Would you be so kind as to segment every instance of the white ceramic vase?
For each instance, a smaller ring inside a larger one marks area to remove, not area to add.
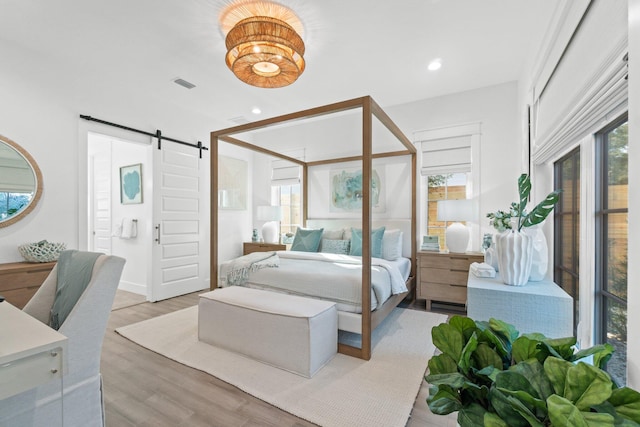
[[[505,284],[515,286],[523,286],[528,282],[531,270],[532,260],[532,251],[533,239],[525,233],[512,230],[508,230],[500,234],[496,235],[496,240],[500,277]]]
[[[532,237],[532,263],[531,272],[529,277],[529,281],[541,281],[546,277],[548,266],[548,247],[544,233],[539,224],[530,227],[524,228],[525,233]]]

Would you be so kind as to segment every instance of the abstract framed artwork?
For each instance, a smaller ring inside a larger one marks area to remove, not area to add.
[[[362,170],[358,168],[330,170],[330,212],[355,212],[362,210]],[[386,211],[386,203],[383,190],[384,178],[384,168],[373,168],[371,180],[371,203],[373,211],[380,213]]]
[[[247,210],[248,164],[246,161],[234,158],[223,156],[219,156],[218,164],[219,168],[218,203],[219,209],[224,210]]]
[[[143,203],[142,184],[142,164],[135,164],[132,165],[120,167],[120,186],[121,204],[138,204]]]

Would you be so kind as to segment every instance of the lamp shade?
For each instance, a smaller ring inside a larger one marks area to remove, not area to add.
[[[470,199],[464,199],[460,200],[443,200],[437,202],[437,217],[438,221],[469,221],[474,219],[474,214],[473,201]]]
[[[257,219],[263,221],[280,221],[282,218],[282,211],[280,206],[258,206],[257,211]]]

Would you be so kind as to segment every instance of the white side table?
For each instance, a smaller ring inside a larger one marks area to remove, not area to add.
[[[468,277],[467,290],[467,316],[475,320],[488,320],[492,318],[502,320],[515,326],[521,334],[526,333],[539,332],[550,338],[557,338],[573,336],[573,298],[552,281],[529,282],[523,286],[513,286],[504,284],[498,275],[494,278],[479,278],[470,273]]]
[[[67,337],[46,325],[5,301],[0,303],[0,399],[4,399],[38,386],[52,380],[61,378],[66,370]]]

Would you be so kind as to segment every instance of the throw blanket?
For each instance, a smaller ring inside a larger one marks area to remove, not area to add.
[[[80,252],[76,250],[67,250],[61,252],[57,262],[57,288],[55,298],[51,310],[49,326],[57,330],[60,328],[84,291],[89,283],[92,275],[94,265],[97,258],[102,255],[101,253],[87,252]]]
[[[222,286],[243,285],[247,280],[250,273],[264,267],[279,267],[279,259],[275,252],[254,252],[232,260],[228,263],[223,264],[220,276],[222,282]]]

